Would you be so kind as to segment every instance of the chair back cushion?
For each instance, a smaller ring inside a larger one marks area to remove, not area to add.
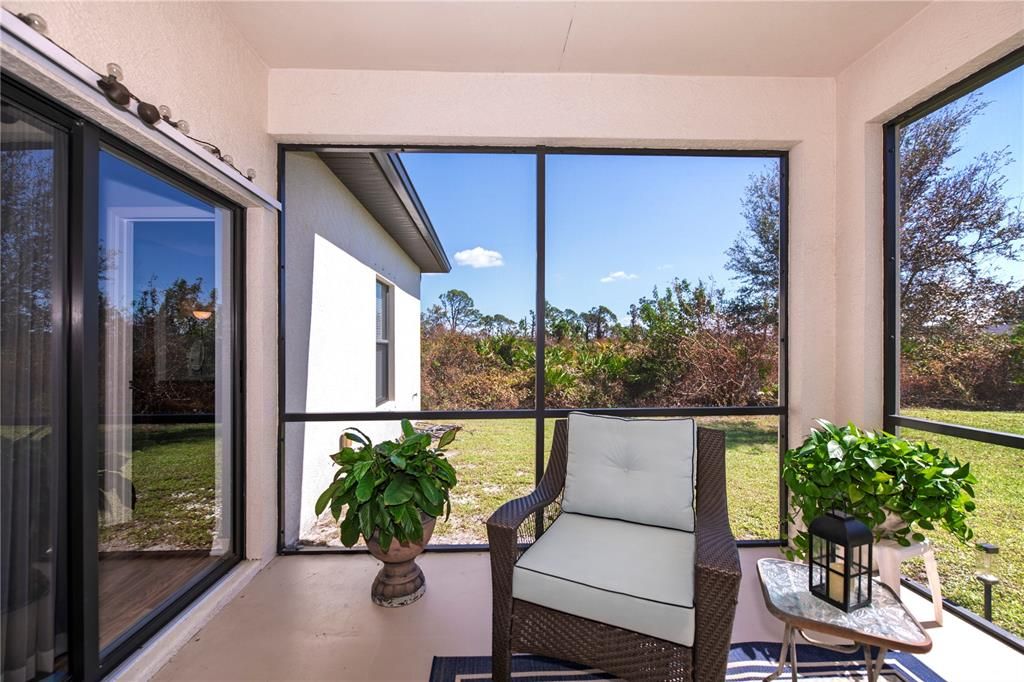
[[[650,419],[628,419],[573,412],[568,419],[568,463],[562,509],[567,512],[622,520],[690,532],[694,532],[697,424],[690,418]]]

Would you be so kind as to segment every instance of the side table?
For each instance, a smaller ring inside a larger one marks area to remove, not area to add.
[[[846,653],[853,653],[863,648],[869,682],[876,682],[882,669],[886,653],[891,649],[924,654],[932,648],[930,636],[887,586],[876,581],[871,604],[848,613],[829,604],[810,593],[808,585],[808,570],[805,564],[763,557],[756,564],[766,608],[785,625],[778,669],[764,680],[773,680],[781,675],[789,658],[793,682],[797,681],[796,635],[815,645]],[[847,645],[830,644],[808,636],[807,631],[838,637],[853,642]],[[878,655],[873,655],[872,647],[878,647]]]

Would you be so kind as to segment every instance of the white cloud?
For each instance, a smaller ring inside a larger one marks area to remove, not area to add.
[[[500,252],[478,246],[471,249],[459,251],[454,254],[454,260],[458,265],[467,266],[474,268],[482,268],[499,267],[504,265],[503,257]]]
[[[637,279],[638,275],[621,271],[617,271],[608,274],[607,276],[600,278],[600,282],[605,283],[610,283],[619,281],[632,280]]]

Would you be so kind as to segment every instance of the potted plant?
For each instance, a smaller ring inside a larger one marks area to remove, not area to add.
[[[350,442],[359,447],[345,447],[330,457],[339,467],[332,482],[317,499],[315,510],[318,517],[327,507],[340,523],[340,540],[347,547],[352,547],[362,536],[372,556],[385,563],[372,585],[371,596],[375,604],[391,607],[404,606],[417,600],[425,593],[425,577],[415,560],[429,541],[437,518],[443,513],[447,519],[451,509],[449,492],[457,483],[455,471],[446,459],[444,450],[455,438],[457,429],[448,430],[440,438],[436,448],[432,448],[432,437],[426,433],[418,433],[408,420],[401,420],[402,437],[374,444],[360,429],[345,429],[343,443]]]
[[[977,483],[968,463],[963,463],[943,450],[922,441],[909,441],[882,431],[864,431],[851,423],[842,427],[819,419],[820,429],[813,429],[802,445],[787,452],[784,459],[783,477],[791,495],[791,505],[807,522],[833,509],[853,515],[873,529],[875,541],[888,539],[905,546],[925,540],[923,533],[940,525],[965,544],[974,536],[967,519],[975,509],[973,484]],[[808,535],[802,530],[794,540],[795,549],[787,552],[790,556],[806,556]],[[795,513],[788,520],[796,522]]]

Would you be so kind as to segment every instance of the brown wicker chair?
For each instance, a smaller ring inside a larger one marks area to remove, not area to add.
[[[724,679],[741,573],[739,557],[729,525],[726,501],[724,432],[702,428],[697,430],[696,557],[694,595],[695,621],[693,648],[561,612],[513,598],[513,569],[523,549],[538,537],[536,531],[539,522],[542,532],[560,512],[560,498],[565,484],[568,453],[568,428],[564,419],[556,422],[551,453],[544,476],[532,494],[503,504],[488,520],[493,597],[492,666],[494,680],[510,680],[511,651],[537,654],[589,665],[628,680],[711,682]]]

